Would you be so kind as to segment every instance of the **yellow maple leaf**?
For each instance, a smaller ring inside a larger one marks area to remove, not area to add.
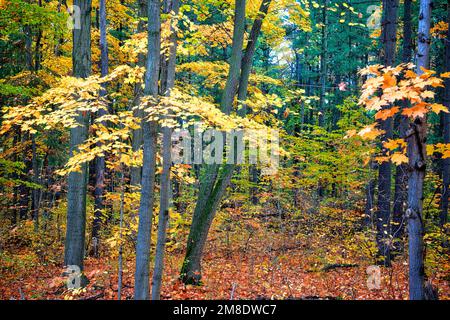
[[[399,152],[395,152],[391,157],[391,160],[394,164],[399,165],[403,164],[404,163],[408,163],[409,161],[408,157],[404,154]]]
[[[434,113],[439,114],[441,112],[449,113],[449,111],[447,107],[441,104],[435,104],[437,103],[429,105],[431,109]]]

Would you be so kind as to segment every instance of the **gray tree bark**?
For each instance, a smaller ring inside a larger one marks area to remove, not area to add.
[[[424,259],[423,236],[424,231],[423,218],[423,187],[426,170],[426,139],[427,133],[426,116],[420,118],[416,118],[410,127],[407,137],[410,174],[408,184],[408,208],[405,215],[408,219],[409,247],[409,296],[411,300],[422,300],[425,298],[424,289]],[[430,31],[432,0],[421,0],[420,5],[418,35],[417,68],[416,74],[423,74],[421,67],[425,68],[429,68]]]
[[[443,183],[441,204],[440,225],[443,226],[447,223],[448,215],[450,192],[450,158],[446,158],[448,159],[443,159],[442,168]],[[449,27],[445,44],[446,51],[445,56],[445,71],[448,72],[450,71],[450,3],[448,6],[448,12],[447,23],[449,23]],[[450,113],[444,113],[443,111],[442,115],[443,133],[444,143],[450,144]],[[450,111],[450,79],[447,78],[445,81],[444,104]]]
[[[391,195],[391,164],[388,160],[379,165],[378,184],[378,205],[376,217],[377,224],[377,242],[379,253],[380,263],[390,266],[390,241],[389,237],[390,231]],[[392,66],[395,61],[396,40],[397,22],[398,0],[383,0],[382,36],[383,49],[382,50],[382,61],[385,66]],[[391,118],[380,122],[380,128],[386,132],[382,137],[382,141],[386,141],[393,138],[393,126],[392,119]],[[386,154],[387,150],[382,147],[382,153]]]
[[[151,238],[152,219],[154,200],[155,169],[156,163],[156,145],[157,139],[156,124],[143,119],[142,123],[143,133],[143,161],[139,215],[139,219],[136,252],[135,281],[134,296],[134,300],[148,300],[150,296],[149,293],[149,269]],[[148,0],[148,53],[146,65],[145,84],[144,94],[152,96],[156,98],[158,94],[159,64],[160,62],[160,31],[161,27],[160,16],[160,0]]]
[[[199,284],[201,279],[201,258],[211,224],[224,193],[230,181],[236,165],[228,164],[223,165],[208,165],[199,190],[199,194],[194,212],[190,233],[188,239],[186,254],[181,273],[182,280],[186,283]],[[225,89],[223,93],[221,105],[222,111],[227,114],[231,113],[232,105],[238,84],[242,86],[241,98],[244,98],[243,93],[247,91],[246,87],[248,83],[249,70],[241,73],[241,78],[238,78],[242,67],[244,71],[246,69],[242,65],[242,56],[243,38],[245,23],[245,0],[236,0],[234,23],[233,42],[233,46],[232,55],[230,61],[230,70]],[[248,48],[249,56],[245,61],[251,65],[253,60],[254,49],[251,47],[256,44],[259,31],[255,30],[254,37]],[[260,24],[259,19],[263,19],[265,15],[264,13],[255,20],[255,23]],[[255,29],[261,28],[256,25]]]
[[[408,181],[408,164],[402,164],[396,167],[395,180],[394,202],[393,206],[392,229],[392,235],[395,242],[394,244],[396,251],[403,251],[402,240],[404,234],[405,222],[403,218],[405,210],[405,206],[407,199],[407,192],[406,188]],[[411,12],[412,6],[412,0],[405,0],[404,3],[403,30],[402,63],[410,63],[412,56],[412,16]],[[398,134],[400,138],[404,138],[409,124],[409,118],[403,115],[399,115]]]
[[[163,162],[163,171],[161,177],[160,200],[160,208],[158,226],[157,245],[155,255],[155,265],[153,273],[152,300],[159,300],[160,298],[164,265],[164,257],[167,234],[166,232],[169,216],[171,187],[170,178],[170,174],[172,162],[171,155],[171,144],[172,129],[169,127],[162,127],[163,141],[163,148],[162,152]],[[162,77],[161,82],[161,93],[170,97],[170,91],[174,88],[176,59],[177,41],[176,30],[172,24],[171,30],[169,56],[162,59],[165,60],[161,72]],[[179,11],[179,0],[165,0],[163,13],[168,14],[172,11],[177,15]]]
[[[81,165],[81,172],[73,172],[69,173],[68,181],[67,208],[67,223],[65,245],[65,256],[64,261],[65,265],[76,265],[83,271],[83,262],[85,250],[86,199],[87,175],[87,164]],[[73,50],[72,54],[73,68],[73,73],[74,77],[87,78],[91,73],[91,18],[90,14],[91,10],[91,0],[74,0],[74,5],[80,6],[80,29],[73,29]],[[87,112],[80,112],[76,118],[78,126],[70,130],[70,157],[77,150],[78,146],[86,140],[88,135],[89,115]]]
[[[94,217],[92,229],[93,256],[98,257],[99,243],[99,232],[101,227],[102,213],[104,206],[104,202],[105,172],[106,165],[105,161],[105,157],[96,157],[95,170],[94,211]],[[100,49],[101,53],[100,62],[101,76],[103,77],[108,74],[108,54],[107,33],[106,4],[106,0],[100,0],[99,10],[100,22]],[[99,118],[103,116],[108,112],[104,109],[100,109],[97,114]],[[99,94],[102,96],[107,95],[104,87]],[[102,121],[102,125],[106,126],[106,123]]]

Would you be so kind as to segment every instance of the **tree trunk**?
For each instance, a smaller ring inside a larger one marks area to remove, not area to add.
[[[105,172],[106,166],[105,161],[105,157],[97,157],[95,165],[95,186],[94,195],[95,199],[94,206],[94,217],[92,229],[93,256],[98,257],[99,253],[99,235],[104,207],[104,202]],[[99,10],[100,20],[100,47],[101,53],[100,62],[101,76],[103,77],[108,74],[108,57],[107,30],[106,7],[106,0],[100,0],[100,6]],[[107,114],[107,109],[100,109],[98,112],[98,117],[101,117]],[[106,95],[106,90],[104,87],[100,92],[101,97],[102,96]],[[106,122],[102,122],[101,125],[106,126]],[[97,145],[101,148],[101,143]]]
[[[450,192],[450,158],[446,158],[448,159],[443,159],[442,168],[443,183],[441,204],[440,223],[441,226],[444,226],[447,222],[449,204]],[[447,34],[447,38],[445,44],[446,51],[445,52],[445,72],[450,72],[450,3],[448,6],[448,14],[447,23],[449,23],[449,28]],[[443,139],[445,144],[450,144],[450,113],[442,112],[443,134]],[[448,77],[445,81],[444,104],[450,111],[450,80]]]
[[[409,245],[409,295],[411,300],[423,300],[425,296],[424,291],[424,256],[423,239],[424,227],[422,218],[423,206],[423,187],[426,170],[426,139],[427,133],[426,116],[417,118],[411,124],[408,134],[407,143],[410,172],[408,184],[408,208],[405,215],[408,219]],[[420,0],[420,6],[418,36],[417,69],[417,74],[423,74],[421,67],[428,68],[429,64],[430,36],[430,29],[432,0]]]
[[[205,175],[201,184],[188,239],[186,253],[181,272],[181,277],[185,283],[190,283],[199,284],[201,277],[201,257],[211,223],[214,217],[218,203],[226,187],[223,183],[228,183],[230,179],[226,179],[228,174],[233,171],[234,166],[228,165],[221,166],[214,164],[207,166]],[[229,62],[230,68],[225,88],[222,96],[221,105],[221,110],[226,114],[231,114],[232,106],[238,87],[242,60],[242,51],[245,27],[245,0],[236,0],[235,9],[232,54]],[[219,173],[220,167],[223,168]]]
[[[376,217],[377,225],[377,242],[379,253],[380,263],[390,266],[390,244],[389,233],[391,202],[391,164],[388,160],[379,165],[378,190],[378,208]],[[385,66],[393,66],[395,59],[397,20],[398,0],[383,0],[382,39],[383,46],[382,53],[382,61]],[[380,122],[380,128],[385,131],[381,141],[386,141],[393,138],[393,128],[392,119],[391,118]],[[382,153],[387,155],[387,150],[382,147]]]
[[[156,147],[157,139],[156,124],[143,119],[142,123],[143,131],[143,162],[139,216],[136,252],[135,282],[134,295],[134,300],[149,300],[149,263],[150,257],[151,235],[154,195],[156,156]],[[158,86],[160,55],[160,30],[161,26],[160,17],[160,0],[148,0],[148,54],[146,66],[145,85],[144,94],[152,96],[156,98],[158,94]]]
[[[395,186],[393,212],[392,225],[392,230],[391,230],[394,241],[394,246],[397,252],[403,251],[402,239],[404,233],[405,223],[403,219],[407,197],[407,191],[406,189],[408,177],[408,164],[402,164],[396,167],[395,180]],[[404,4],[403,29],[403,37],[402,60],[403,63],[410,63],[412,56],[412,27],[411,14],[412,0],[405,0]],[[399,117],[398,130],[398,134],[400,138],[404,139],[409,124],[409,120],[407,116],[401,115]]]
[[[80,172],[73,172],[69,173],[68,181],[67,208],[67,222],[65,246],[65,257],[64,261],[65,265],[77,265],[82,271],[85,248],[86,199],[87,175],[87,164],[82,164]],[[85,78],[89,76],[91,72],[91,14],[91,0],[74,0],[74,5],[80,6],[80,29],[73,29],[73,50],[72,54],[73,64],[73,75],[76,77]],[[70,157],[77,151],[79,145],[83,143],[88,137],[89,114],[86,112],[80,112],[76,118],[76,120],[79,126],[70,130]]]
[[[166,232],[169,216],[171,188],[170,175],[172,161],[171,156],[171,144],[172,129],[169,127],[162,127],[163,139],[163,148],[162,152],[163,162],[163,171],[161,177],[160,200],[160,208],[158,226],[157,245],[155,255],[155,266],[153,274],[152,296],[152,300],[160,300],[161,289],[164,265],[164,258],[166,239]],[[177,42],[176,30],[173,25],[173,21],[171,21],[170,49],[169,53],[169,57],[163,57],[164,63],[164,67],[161,71],[161,75],[164,75],[161,80],[161,93],[170,97],[170,91],[174,88]],[[177,16],[179,9],[179,0],[165,0],[163,13],[168,14],[172,12]]]
[[[35,232],[39,232],[39,209],[40,203],[39,205],[40,190],[33,187],[32,194],[32,216],[34,223],[34,228]],[[32,146],[32,164],[33,176],[32,180],[34,184],[39,184],[39,172],[37,154],[37,150],[35,134],[32,134],[31,138]]]

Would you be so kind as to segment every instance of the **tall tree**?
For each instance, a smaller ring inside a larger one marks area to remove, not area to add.
[[[408,175],[408,164],[402,164],[396,167],[395,180],[395,186],[393,210],[392,225],[392,235],[396,242],[395,247],[401,249],[401,240],[403,236],[404,226],[405,224],[403,220],[405,204],[407,199],[407,190],[406,190]],[[402,62],[407,63],[411,62],[412,56],[412,0],[404,0],[403,30]],[[398,134],[400,138],[404,138],[407,130],[409,121],[407,116],[400,115],[398,121]]]
[[[423,218],[423,187],[426,170],[426,139],[427,133],[426,116],[421,117],[416,117],[410,125],[407,136],[407,151],[409,160],[410,174],[408,184],[408,207],[406,214],[408,221],[409,245],[409,295],[411,300],[422,300],[425,298],[424,289],[424,259],[423,236],[424,231]],[[432,0],[420,0],[418,36],[417,65],[417,74],[423,74],[422,68],[428,68],[429,64],[430,39],[430,29],[432,5]]]
[[[82,271],[85,248],[86,203],[87,173],[87,164],[82,164],[80,172],[70,172],[68,179],[67,208],[67,221],[65,247],[65,256],[64,261],[65,265],[77,265]],[[73,49],[72,53],[73,69],[73,74],[75,77],[86,78],[91,74],[91,0],[74,0],[74,6],[78,6],[80,10],[80,28],[73,28]],[[88,135],[89,113],[85,112],[80,112],[76,118],[78,126],[70,130],[70,155],[72,156],[77,150],[78,146],[86,140]]]
[[[443,184],[441,205],[440,224],[442,226],[447,222],[448,212],[449,207],[450,189],[450,158],[448,158],[443,160],[442,167]],[[447,38],[445,42],[445,71],[450,73],[450,3],[448,3],[448,14],[447,21],[449,28],[447,34]],[[450,144],[450,113],[442,113],[443,135],[444,143]],[[444,104],[450,111],[450,79],[447,78],[445,82]]]
[[[199,189],[199,194],[193,216],[190,232],[188,238],[186,253],[181,272],[181,277],[185,283],[199,283],[201,276],[201,258],[203,250],[211,224],[221,198],[229,181],[234,167],[229,164],[221,166],[217,164],[208,165]],[[235,0],[234,26],[232,46],[232,52],[229,63],[230,67],[224,91],[222,95],[221,104],[221,110],[226,114],[231,114],[232,106],[238,88],[242,59],[242,54],[245,26],[245,12],[246,0]]]
[[[149,269],[151,238],[152,220],[154,200],[154,191],[155,177],[157,132],[156,123],[149,121],[144,117],[142,122],[143,134],[143,161],[139,215],[139,219],[136,250],[135,282],[134,295],[134,299],[139,300],[148,300],[150,296],[149,291]],[[158,93],[158,84],[160,64],[161,34],[160,9],[161,5],[159,0],[148,0],[148,24],[147,28],[148,36],[148,52],[146,65],[145,84],[144,95],[151,96],[157,99]]]
[[[391,164],[388,160],[379,165],[378,180],[378,206],[376,218],[377,232],[377,240],[379,255],[383,264],[390,265],[390,255],[389,232],[391,205]],[[382,32],[381,39],[383,48],[381,53],[382,57],[382,63],[386,66],[392,66],[395,61],[396,40],[397,30],[397,15],[399,0],[383,0]],[[385,132],[382,138],[383,142],[393,138],[393,127],[392,118],[380,122],[380,128]],[[382,153],[386,154],[387,150],[383,148]]]
[[[163,126],[162,130],[163,138],[162,154],[163,162],[163,171],[161,175],[160,204],[158,227],[157,243],[155,255],[155,266],[153,274],[152,296],[152,300],[159,300],[161,289],[164,264],[164,257],[166,238],[166,232],[169,216],[171,185],[170,175],[172,159],[171,158],[171,145],[172,129],[167,126]],[[177,45],[177,40],[176,29],[174,25],[177,21],[176,17],[179,11],[179,0],[164,0],[163,12],[168,15],[172,12],[175,16],[171,21],[171,30],[169,40],[169,52],[168,56],[162,56],[161,63],[161,82],[160,94],[170,97],[170,93],[174,86],[175,78],[176,55]]]
[[[94,256],[98,256],[99,242],[99,234],[102,218],[102,211],[104,207],[105,171],[105,156],[96,157],[95,170],[95,187],[94,194],[95,198],[94,207],[94,219],[92,229],[92,234],[93,252]],[[107,31],[106,6],[106,0],[100,0],[99,7],[99,12],[100,40],[99,42],[101,54],[100,59],[100,68],[102,78],[108,74],[108,54]],[[101,117],[107,114],[107,109],[100,109],[98,112],[98,117]],[[107,93],[104,87],[99,94],[103,96]],[[103,121],[101,125],[106,126],[106,122]]]

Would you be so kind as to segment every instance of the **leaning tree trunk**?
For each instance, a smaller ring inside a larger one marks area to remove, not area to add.
[[[409,247],[409,294],[411,300],[422,300],[425,298],[424,291],[424,257],[423,238],[424,228],[422,212],[423,212],[423,187],[426,170],[426,139],[427,133],[426,120],[426,116],[421,117],[417,117],[411,125],[407,137],[407,148],[409,160],[410,174],[408,184],[408,208],[405,215],[408,219]],[[418,36],[417,69],[417,74],[423,74],[422,68],[428,68],[429,64],[430,36],[430,28],[432,0],[420,0],[420,6]]]
[[[164,265],[164,258],[166,239],[167,236],[166,231],[169,217],[170,197],[171,191],[170,174],[172,161],[171,156],[171,143],[172,129],[169,127],[162,127],[163,141],[163,148],[162,152],[163,164],[163,171],[161,175],[160,202],[160,208],[158,226],[157,245],[155,255],[155,266],[153,274],[152,296],[152,300],[159,300],[161,291],[162,280]],[[177,42],[176,29],[171,20],[171,34],[169,39],[170,43],[169,56],[163,56],[161,75],[161,94],[170,96],[170,91],[174,88]],[[172,12],[177,16],[179,11],[179,0],[165,0],[163,13],[168,14]]]
[[[443,159],[442,167],[443,185],[441,204],[440,225],[444,226],[447,222],[449,204],[450,192],[450,158],[446,158],[448,159]],[[448,6],[448,15],[447,22],[449,25],[446,42],[445,64],[446,72],[450,72],[450,3]],[[445,144],[450,144],[450,113],[442,113],[443,134],[443,138]],[[444,104],[450,111],[450,80],[448,77],[445,82]]]
[[[149,293],[149,270],[151,237],[152,219],[154,200],[155,168],[156,164],[156,145],[157,141],[156,123],[147,121],[144,118],[142,122],[143,132],[143,163],[139,215],[139,219],[136,250],[135,282],[134,295],[134,300],[148,300],[150,296]],[[145,85],[144,94],[152,96],[156,98],[158,94],[159,64],[160,62],[160,0],[149,0],[148,5],[148,54],[146,66]]]
[[[64,261],[65,265],[77,265],[82,271],[85,248],[86,201],[87,173],[87,165],[86,163],[81,166],[80,172],[73,172],[69,173],[68,182],[67,205],[67,221],[65,247],[65,256]],[[80,7],[80,28],[73,29],[73,50],[72,54],[73,66],[73,75],[76,77],[85,78],[89,76],[91,72],[91,18],[90,14],[91,10],[91,0],[74,0],[74,5]],[[80,126],[70,129],[70,157],[77,151],[79,145],[83,143],[88,137],[89,113],[85,112],[80,112],[75,119]]]
[[[185,283],[199,284],[201,277],[201,259],[208,233],[218,207],[232,176],[235,166],[231,164],[226,164],[221,166],[216,165],[212,165],[208,167],[199,191],[199,195],[193,217],[190,233],[188,239],[186,255],[181,272],[181,277]],[[254,56],[255,48],[263,20],[269,8],[270,2],[261,4],[260,13],[254,22],[244,57],[241,61],[242,56],[243,36],[245,24],[245,1],[236,0],[236,3],[233,39],[233,51],[230,63],[230,72],[222,99],[221,107],[223,112],[227,114],[231,113],[232,103],[239,84],[239,94],[238,99],[243,102],[246,98],[248,83],[248,79]],[[241,75],[239,79],[239,72],[242,66]],[[240,111],[242,116],[244,111]]]
[[[405,222],[403,220],[405,204],[407,200],[407,192],[406,188],[408,179],[408,164],[402,164],[396,167],[394,199],[392,225],[392,235],[395,242],[394,244],[396,251],[400,252],[403,251],[403,247],[402,238],[403,238]],[[404,0],[403,33],[402,63],[410,63],[412,56],[412,27],[411,14],[412,0]],[[400,114],[398,122],[398,134],[400,138],[404,139],[408,128],[408,117]]]
[[[104,206],[105,173],[106,165],[104,156],[96,158],[95,169],[95,186],[94,195],[95,199],[94,204],[94,217],[92,229],[92,247],[94,256],[98,258],[99,242],[99,234]],[[106,4],[106,0],[100,0],[100,6],[99,10],[100,20],[100,47],[101,53],[100,62],[101,76],[103,77],[108,74],[108,54],[107,33]],[[101,117],[107,114],[107,110],[101,108],[98,112],[98,117]],[[106,88],[102,88],[99,95],[103,96],[106,95]],[[106,122],[102,121],[101,125],[106,126]],[[101,148],[101,143],[97,145]]]
[[[186,253],[181,272],[181,277],[184,282],[198,284],[201,278],[201,257],[209,229],[215,214],[216,209],[225,188],[222,185],[224,178],[223,174],[228,174],[232,169],[233,165],[226,165],[222,166],[215,164],[207,166],[206,171],[200,186],[199,194],[193,216],[190,232],[188,238]],[[232,49],[232,53],[229,63],[230,67],[228,76],[221,102],[221,109],[226,115],[231,113],[233,103],[238,87],[242,61],[242,51],[245,27],[245,0],[236,0],[235,7],[234,25]],[[223,168],[219,173],[220,167]]]
[[[377,227],[377,240],[380,262],[387,266],[390,266],[390,245],[389,232],[391,203],[391,164],[388,160],[379,165],[378,186],[378,208],[376,217]],[[395,59],[397,20],[398,0],[383,0],[383,7],[382,32],[382,41],[383,45],[382,56],[382,61],[385,66],[393,66]],[[392,118],[380,122],[380,128],[386,132],[381,139],[385,141],[393,138],[393,129]],[[386,154],[387,150],[383,148],[381,153]]]

